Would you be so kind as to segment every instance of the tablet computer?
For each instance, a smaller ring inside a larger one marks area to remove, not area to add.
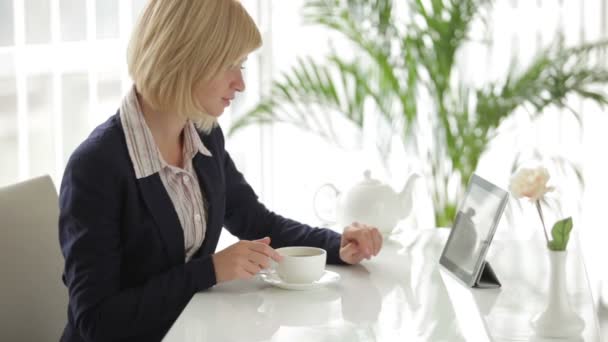
[[[469,287],[500,287],[500,283],[491,267],[485,260],[486,255],[499,222],[508,200],[508,192],[500,188],[477,175],[473,174],[469,182],[464,198],[460,204],[447,242],[444,247],[439,263]]]

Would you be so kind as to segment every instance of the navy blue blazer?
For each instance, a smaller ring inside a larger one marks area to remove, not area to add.
[[[176,212],[158,174],[136,180],[118,113],[97,128],[73,153],[66,167],[60,190],[59,238],[65,261],[63,280],[69,290],[68,320],[61,341],[160,341],[195,293],[216,285],[215,274],[211,256],[214,252],[223,226],[240,239],[251,240],[271,236],[273,248],[291,245],[305,245],[325,248],[328,252],[328,263],[342,263],[339,257],[340,234],[326,229],[314,228],[277,215],[264,207],[235,165],[225,149],[223,133],[218,126],[208,134],[201,134],[201,139],[214,156],[208,157],[198,153],[192,161],[206,198],[208,219],[205,239],[200,249],[190,261],[185,263],[183,232]]]

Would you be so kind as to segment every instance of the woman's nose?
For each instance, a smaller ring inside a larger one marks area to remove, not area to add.
[[[246,89],[244,79],[242,73],[243,72],[239,72],[235,80],[233,81],[232,86],[236,91],[242,92]]]

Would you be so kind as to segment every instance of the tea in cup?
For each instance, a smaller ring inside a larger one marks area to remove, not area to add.
[[[294,247],[285,247],[276,249],[277,252],[283,256],[283,260],[277,264],[277,273],[282,280],[287,283],[312,283],[320,279],[323,274],[325,269],[327,253],[324,249],[313,247],[298,246]]]

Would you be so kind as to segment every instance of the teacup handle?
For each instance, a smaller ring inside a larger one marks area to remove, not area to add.
[[[333,190],[335,192],[335,196],[336,196],[335,200],[337,200],[337,198],[340,193],[336,186],[330,183],[325,183],[318,188],[314,195],[313,200],[313,209],[315,214],[318,219],[322,221],[326,224],[333,225],[336,223],[336,218],[332,219],[329,219],[321,215],[318,209],[318,196],[321,191],[325,188],[329,188]]]

